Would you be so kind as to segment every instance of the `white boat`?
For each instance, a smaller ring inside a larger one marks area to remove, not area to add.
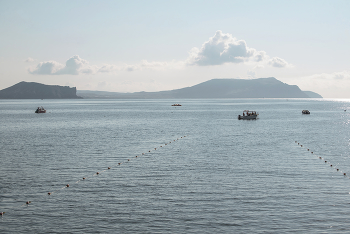
[[[244,110],[242,115],[238,115],[238,119],[241,120],[241,119],[245,120],[256,119],[259,114],[255,111]]]

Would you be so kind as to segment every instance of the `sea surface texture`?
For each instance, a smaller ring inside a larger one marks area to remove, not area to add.
[[[350,227],[350,150],[350,102],[345,100],[276,99],[208,99],[200,100],[0,100],[0,212],[6,212],[0,218],[0,233],[349,233]],[[259,112],[258,120],[238,120],[237,116],[247,109]],[[39,105],[47,109],[45,114],[33,113]],[[303,109],[309,109],[311,115],[301,115]],[[175,107],[170,105],[181,102],[182,106]]]

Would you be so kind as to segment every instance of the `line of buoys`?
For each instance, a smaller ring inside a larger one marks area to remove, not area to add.
[[[52,195],[60,190],[70,187],[69,183],[68,185],[67,183],[65,186],[52,192],[48,192],[47,195]],[[112,167],[108,167],[107,169],[100,172],[96,172],[93,176],[98,175],[101,173],[106,171],[112,169]],[[28,201],[23,205],[28,205],[32,203],[32,201]],[[6,212],[2,211],[4,212],[0,212],[0,216],[3,216]],[[116,166],[119,166],[123,164],[123,162],[119,162]],[[86,179],[90,177],[83,177],[82,180],[86,180]],[[130,162],[130,159],[126,159],[128,160],[124,163],[129,162]],[[138,155],[134,157],[136,158],[140,157]],[[80,182],[81,180],[78,180],[76,183]],[[187,136],[182,136],[181,139],[185,137]],[[152,151],[150,150],[147,152],[149,153]],[[154,150],[157,150],[157,148],[154,148]],[[145,153],[140,154],[143,155],[145,155]],[[167,143],[163,144],[166,145],[167,145]],[[177,140],[173,140],[174,142]],[[179,140],[179,138],[176,139]],[[171,142],[172,141],[168,142],[171,143]],[[162,146],[163,145],[159,146],[162,147]]]
[[[325,160],[323,157],[319,156],[318,156],[315,154],[313,153],[315,152],[311,151],[311,154],[316,155],[320,160],[324,160],[324,164],[325,163],[330,165],[330,167],[334,168],[333,165],[334,164],[331,164],[329,160]],[[350,179],[349,175],[348,177],[346,172],[342,172],[339,168],[335,168],[335,170],[339,172],[339,171],[343,173],[343,175],[349,178]],[[294,142],[296,143],[302,147],[304,146],[302,145],[296,141]],[[310,149],[307,149],[307,151],[310,151]]]

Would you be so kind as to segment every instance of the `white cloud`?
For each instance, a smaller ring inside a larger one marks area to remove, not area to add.
[[[36,60],[30,57],[28,57],[28,58],[23,61],[30,63],[28,62],[32,62]]]
[[[298,80],[299,80],[298,85],[302,90],[309,90],[314,91],[320,94],[325,97],[332,98],[340,98],[349,97],[348,87],[350,87],[350,71],[343,71],[341,72],[325,73],[315,74],[308,76],[299,77]]]
[[[200,49],[196,48],[191,49],[189,58],[187,62],[191,65],[198,65],[202,66],[215,65],[221,65],[225,63],[241,63],[248,62],[251,58],[257,62],[263,61],[266,56],[266,52],[262,51],[258,51],[252,48],[249,48],[244,40],[238,40],[230,34],[225,34],[218,30],[213,37],[209,38],[209,40],[204,43]]]
[[[265,51],[257,51],[256,49],[248,47],[244,40],[239,40],[234,37],[230,34],[225,34],[218,30],[213,37],[209,38],[209,40],[204,43],[200,49],[195,47],[191,49],[187,63],[189,65],[209,66],[212,65],[221,65],[226,63],[261,64],[266,64],[271,66],[280,68],[285,67],[291,67],[292,65],[288,63],[283,59],[276,57],[270,59],[270,58]],[[263,65],[259,66],[263,68]]]
[[[33,74],[58,75],[68,74],[73,75],[78,75],[81,69],[83,73],[89,73],[89,71],[87,67],[88,63],[87,61],[82,59],[77,55],[75,55],[66,61],[66,65],[63,65],[55,61],[40,62],[35,68],[30,68],[28,69],[29,73]]]
[[[287,63],[284,59],[277,57],[273,57],[275,58],[270,59],[268,63],[270,65],[274,67],[280,68],[287,67],[291,67],[292,65]]]
[[[64,66],[61,64],[55,61],[48,61],[46,62],[41,62],[34,68],[30,68],[28,69],[29,73],[33,74],[37,74],[44,75],[54,74],[58,71],[62,69]]]
[[[58,75],[67,74],[73,75],[77,75],[79,74],[79,70],[89,63],[86,60],[82,59],[77,55],[75,55],[66,61],[66,66],[59,70],[54,74]]]

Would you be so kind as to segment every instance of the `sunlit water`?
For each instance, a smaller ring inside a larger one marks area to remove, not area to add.
[[[0,233],[224,233],[348,233],[350,229],[349,217],[350,213],[350,160],[349,155],[350,133],[350,102],[335,100],[269,99],[222,99],[214,100],[0,100],[0,212],[6,212],[0,219]],[[236,116],[246,109],[259,111],[259,120],[238,120]],[[48,111],[44,114],[34,114],[35,108],[43,105]],[[303,108],[310,110],[311,115],[301,115]],[[182,103],[182,107],[172,107],[171,103]]]

